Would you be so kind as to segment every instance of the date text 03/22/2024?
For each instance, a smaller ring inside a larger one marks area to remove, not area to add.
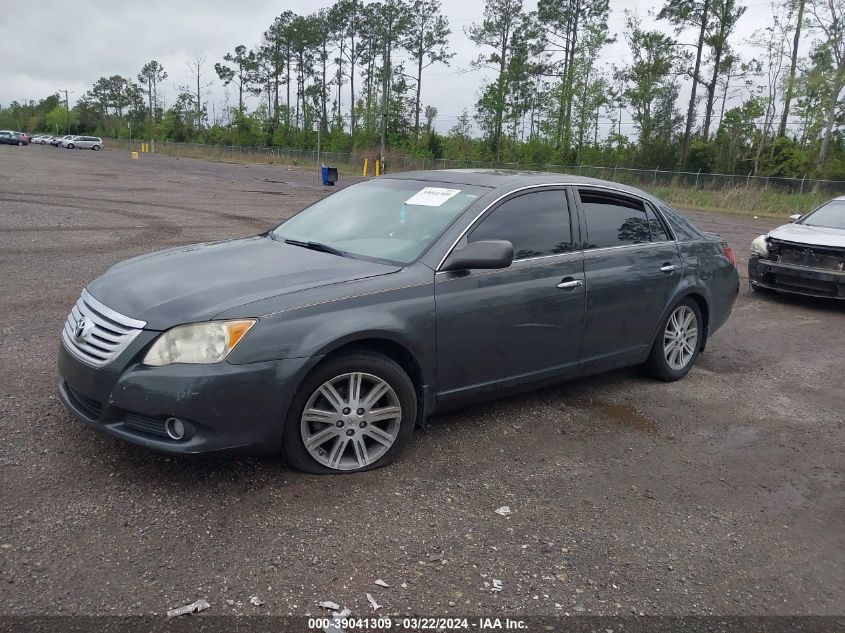
[[[393,629],[414,631],[419,630],[527,630],[527,624],[524,620],[508,618],[490,617],[465,618],[421,617],[415,617],[393,618],[389,617],[367,618],[324,618],[309,618],[307,627],[312,630],[386,630]]]

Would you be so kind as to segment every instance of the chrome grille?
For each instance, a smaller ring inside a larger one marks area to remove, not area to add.
[[[98,301],[84,289],[82,295],[72,309],[63,329],[62,337],[65,347],[78,358],[88,364],[97,367],[104,366],[112,360],[132,342],[140,333],[146,322],[127,317],[109,308]]]

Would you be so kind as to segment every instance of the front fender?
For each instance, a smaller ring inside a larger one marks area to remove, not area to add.
[[[375,287],[371,284],[350,284],[340,296],[325,296],[321,300],[301,306],[288,307],[261,317],[259,322],[227,359],[230,363],[238,364],[295,358],[321,357],[344,345],[367,339],[381,339],[400,345],[415,357],[427,380],[434,376],[435,310],[433,287],[433,272],[427,268],[414,278],[407,278],[404,284],[387,287]]]

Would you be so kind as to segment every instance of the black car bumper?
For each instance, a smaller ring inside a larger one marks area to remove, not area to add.
[[[161,367],[149,367],[133,362],[120,371],[111,367],[95,368],[80,361],[61,344],[59,355],[59,395],[68,410],[83,422],[104,433],[158,452],[184,455],[229,452],[252,454],[274,453],[280,451],[285,416],[298,384],[316,359],[305,358],[236,365],[226,362],[210,365],[193,365],[177,364]],[[181,440],[170,439],[165,429],[165,421],[171,417],[177,418],[184,423],[185,435]]]
[[[837,271],[817,269],[808,267],[786,264],[752,255],[749,260],[748,269],[750,284],[760,287],[778,291],[809,296],[841,299],[845,299],[845,271]]]

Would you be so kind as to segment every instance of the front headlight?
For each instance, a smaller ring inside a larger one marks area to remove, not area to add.
[[[216,321],[177,326],[161,334],[156,340],[143,359],[143,364],[153,366],[162,366],[174,363],[211,364],[223,361],[257,321],[256,320]]]
[[[766,235],[761,235],[754,239],[751,243],[751,249],[752,253],[761,257],[767,257],[769,253],[768,248],[768,244],[766,239]]]

